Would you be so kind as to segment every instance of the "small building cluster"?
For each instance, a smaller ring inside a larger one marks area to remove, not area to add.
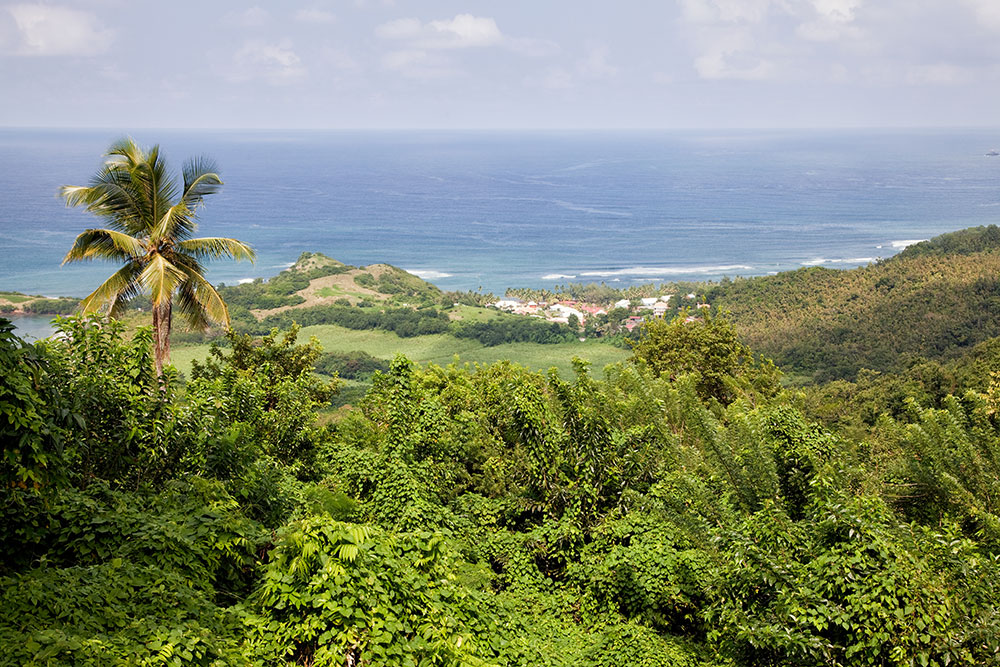
[[[494,302],[490,306],[513,314],[539,317],[551,322],[568,323],[573,316],[582,327],[591,318],[617,309],[626,310],[631,313],[620,323],[626,330],[631,331],[648,317],[662,318],[672,310],[671,301],[676,295],[667,294],[662,296],[646,297],[636,300],[622,299],[610,304],[599,304],[587,303],[574,300],[562,300],[552,303],[528,301],[513,297],[506,297]],[[696,300],[696,294],[686,294],[680,298],[688,300]],[[699,309],[711,307],[706,303],[696,303],[695,307]]]

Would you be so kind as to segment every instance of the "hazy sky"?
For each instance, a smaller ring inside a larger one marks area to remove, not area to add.
[[[133,0],[58,2],[0,2],[0,126],[356,128],[648,128],[657,127],[996,126],[1000,117],[1000,0],[505,0],[501,2],[432,0],[340,0],[249,4],[216,0],[150,3]]]

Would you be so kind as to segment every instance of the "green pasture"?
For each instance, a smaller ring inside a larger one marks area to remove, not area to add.
[[[0,299],[3,299],[9,302],[17,304],[26,302],[40,297],[31,296],[15,292],[0,291]]]
[[[333,325],[318,325],[303,328],[300,334],[300,341],[308,340],[310,336],[316,336],[326,352],[339,352],[364,351],[377,358],[388,359],[399,353],[421,364],[432,363],[443,365],[454,362],[457,355],[459,363],[490,363],[502,360],[509,360],[534,370],[546,370],[554,365],[565,378],[572,373],[572,358],[576,356],[591,362],[594,368],[598,370],[607,364],[624,360],[630,353],[626,350],[596,341],[576,342],[546,345],[533,343],[511,343],[488,348],[473,340],[459,339],[447,334],[438,334],[406,338],[402,338],[393,333],[379,330],[353,330]],[[172,352],[172,362],[182,373],[189,374],[192,360],[205,358],[210,346],[201,344],[176,346]]]

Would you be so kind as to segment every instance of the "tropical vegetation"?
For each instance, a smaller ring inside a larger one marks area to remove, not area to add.
[[[687,666],[996,664],[1000,657],[1000,383],[988,373],[1000,342],[984,343],[960,363],[899,375],[826,385],[828,394],[781,389],[776,369],[742,342],[729,318],[716,316],[647,326],[630,360],[596,370],[577,360],[570,378],[509,364],[419,366],[401,356],[376,369],[361,404],[332,420],[319,414],[340,386],[312,372],[324,360],[316,340],[301,343],[297,327],[259,337],[231,332],[184,382],[169,365],[156,377],[151,329],[125,334],[124,324],[97,317],[59,319],[60,336],[28,346],[0,323],[0,665],[682,665]]]
[[[156,374],[161,375],[170,354],[170,337],[174,303],[191,328],[203,330],[211,321],[228,326],[229,317],[226,305],[216,289],[204,276],[203,260],[223,257],[254,260],[253,248],[235,239],[216,237],[192,238],[197,229],[196,214],[205,197],[217,192],[222,183],[213,163],[203,158],[190,160],[184,165],[180,184],[169,172],[158,145],[146,150],[128,137],[111,145],[106,154],[106,161],[87,186],[63,186],[59,192],[69,206],[80,206],[105,221],[108,227],[88,229],[79,235],[62,263],[99,259],[117,262],[123,266],[81,302],[80,308],[85,314],[102,310],[112,317],[120,316],[131,299],[144,292],[150,293],[152,307],[153,345]]]

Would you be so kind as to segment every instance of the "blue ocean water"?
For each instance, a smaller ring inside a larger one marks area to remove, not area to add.
[[[260,256],[256,264],[216,263],[209,269],[212,281],[229,283],[277,273],[304,251],[320,251],[352,265],[387,262],[419,274],[445,289],[503,292],[506,287],[601,281],[617,286],[654,281],[758,275],[812,265],[847,268],[890,256],[910,242],[965,227],[1000,222],[1000,158],[984,155],[1000,145],[999,130],[884,131],[600,132],[472,132],[156,131],[133,132],[140,143],[159,143],[176,168],[189,156],[207,154],[217,161],[226,187],[202,209],[200,235],[235,237],[255,245]],[[103,130],[2,130],[0,135],[0,290],[84,296],[112,271],[106,264],[59,266],[76,233],[101,223],[81,210],[67,209],[56,196],[60,184],[86,184],[108,145],[122,134]]]

